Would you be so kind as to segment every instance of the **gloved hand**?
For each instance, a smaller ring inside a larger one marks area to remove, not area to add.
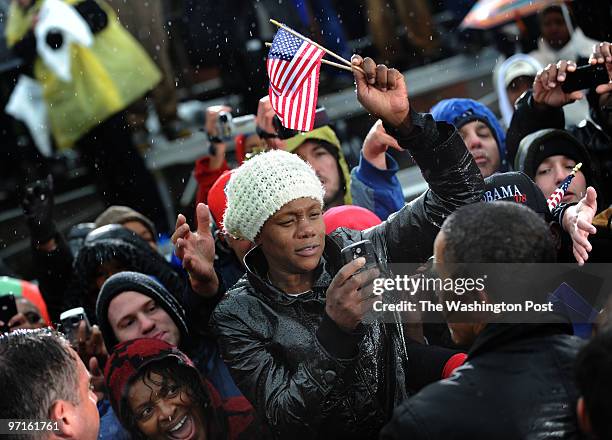
[[[53,188],[53,181],[50,174],[46,180],[39,180],[26,186],[24,197],[22,201],[22,207],[30,232],[31,238],[35,245],[39,245],[47,242],[53,238],[57,232],[57,228],[53,219],[53,209],[54,205]]]

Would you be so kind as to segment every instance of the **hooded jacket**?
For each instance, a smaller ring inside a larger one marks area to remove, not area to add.
[[[201,389],[207,394],[197,396],[208,405],[208,416],[206,420],[207,438],[216,439],[242,439],[261,438],[262,432],[258,432],[258,426],[251,408],[231,401],[223,400],[213,385],[199,374],[191,359],[177,348],[161,340],[149,339],[137,339],[119,344],[113,352],[106,365],[105,372],[105,379],[111,403],[115,414],[124,415],[128,412],[126,397],[131,383],[147,368],[156,364],[173,360],[182,371],[182,376],[191,378],[194,383],[201,382]],[[122,422],[127,423],[127,419]]]
[[[431,114],[436,121],[444,121],[452,124],[459,129],[464,125],[470,122],[477,120],[484,122],[490,129],[497,143],[500,159],[500,166],[497,171],[504,172],[508,170],[506,158],[506,144],[505,133],[495,116],[489,108],[475,100],[460,98],[443,99],[431,108]]]
[[[401,325],[376,323],[362,326],[361,331],[346,334],[325,313],[325,295],[333,277],[342,265],[340,252],[343,247],[364,239],[371,240],[380,262],[422,262],[431,255],[434,239],[445,218],[457,207],[478,201],[482,195],[484,179],[455,129],[446,123],[435,123],[429,115],[411,114],[413,129],[408,135],[385,127],[404,147],[408,148],[428,181],[430,189],[380,225],[365,232],[341,229],[326,237],[325,248],[311,291],[298,296],[286,295],[267,280],[267,263],[260,247],[253,248],[245,258],[247,273],[228,293],[213,312],[212,322],[222,354],[237,384],[269,426],[276,438],[374,438],[384,423],[390,418],[393,407],[426,383],[440,378],[444,364],[455,352],[446,353],[436,367],[428,368],[429,379],[409,359],[410,350]]]
[[[607,207],[612,201],[609,193],[612,186],[612,136],[601,128],[598,112],[593,107],[597,104],[594,99],[595,92],[590,91],[588,95],[591,107],[591,117],[593,121],[585,120],[577,125],[569,127],[567,131],[586,147],[593,162],[592,169],[598,172],[603,193],[598,193],[598,206]],[[509,161],[514,162],[521,140],[529,134],[547,128],[565,129],[566,120],[562,108],[549,107],[543,110],[536,109],[533,104],[533,93],[529,91],[516,102],[516,109],[507,133],[507,148]]]
[[[394,413],[393,419],[381,432],[379,438],[384,440],[399,439],[421,440],[428,439],[491,439],[502,440],[554,438],[559,439],[570,439],[579,438],[575,410],[578,395],[573,378],[574,359],[582,344],[581,339],[571,335],[572,329],[569,324],[489,324],[477,338],[472,347],[465,364],[455,370],[451,377],[428,386],[398,407]]]

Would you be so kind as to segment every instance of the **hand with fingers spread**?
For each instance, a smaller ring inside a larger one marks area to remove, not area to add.
[[[362,257],[354,260],[342,267],[336,275],[327,290],[326,297],[326,305],[325,309],[328,316],[342,329],[346,331],[353,331],[361,321],[365,315],[372,307],[375,297],[364,293],[361,288],[379,275],[378,269],[372,269],[359,271],[364,267],[366,260]]]
[[[353,66],[362,68],[365,73],[353,68],[358,100],[367,111],[394,127],[400,127],[403,123],[405,128],[409,128],[410,121],[408,117],[409,111],[409,102],[407,89],[404,77],[398,70],[389,68],[382,64],[376,65],[374,61],[368,57],[364,59],[358,55],[353,55],[351,62]]]
[[[586,194],[579,202],[578,204],[570,207],[565,210],[562,221],[563,227],[570,235],[572,239],[573,249],[573,254],[580,267],[588,260],[588,253],[592,250],[592,246],[588,240],[589,234],[596,234],[596,228],[591,224],[596,213],[597,205],[597,194],[593,187],[588,187]]]
[[[561,85],[567,78],[567,74],[576,70],[577,66],[573,61],[560,60],[557,64],[550,64],[536,75],[533,85],[533,99],[535,104],[541,106],[560,107],[583,98],[582,92],[576,91],[570,93],[566,93],[562,90]]]
[[[210,230],[210,212],[208,206],[200,202],[196,208],[197,224],[197,230],[192,232],[183,215],[178,214],[175,230],[171,238],[174,245],[176,256],[182,260],[184,269],[188,272],[192,289],[199,295],[207,297],[213,296],[218,292],[219,281],[213,266],[215,253],[214,239]]]
[[[379,119],[372,127],[364,140],[362,152],[365,159],[374,166],[380,169],[387,169],[386,157],[385,153],[389,147],[393,148],[400,151],[403,151],[396,139],[386,133],[381,119]]]
[[[589,63],[592,65],[599,64],[605,64],[610,80],[609,84],[601,84],[595,89],[598,94],[602,94],[612,92],[612,43],[606,42],[602,42],[594,46],[593,51],[589,59]]]

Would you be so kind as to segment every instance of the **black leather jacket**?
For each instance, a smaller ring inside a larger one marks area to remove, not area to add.
[[[449,379],[440,381],[427,387],[397,408],[391,422],[381,431],[380,440],[400,439],[421,440],[430,439],[513,440],[526,439],[569,439],[580,438],[575,415],[575,409],[578,395],[573,378],[573,365],[575,357],[583,342],[578,337],[570,336],[572,329],[569,324],[489,324],[477,338],[464,364],[456,370]]]
[[[427,382],[439,379],[443,364],[455,352],[431,346],[433,361],[422,367],[410,362],[410,341],[405,340],[401,325],[376,323],[362,326],[361,331],[349,334],[341,330],[325,313],[325,295],[334,275],[341,266],[340,250],[349,244],[364,239],[371,240],[380,260],[384,262],[424,262],[432,253],[433,241],[445,217],[460,206],[479,201],[483,191],[483,178],[458,134],[450,124],[434,122],[430,115],[412,114],[414,128],[408,137],[394,132],[402,146],[409,148],[430,186],[429,190],[378,226],[365,232],[339,229],[326,238],[325,248],[312,291],[296,296],[288,296],[267,281],[267,262],[260,248],[256,246],[245,258],[247,273],[226,295],[213,312],[212,321],[222,355],[237,385],[267,423],[276,438],[376,438],[380,429],[390,417],[394,406]]]

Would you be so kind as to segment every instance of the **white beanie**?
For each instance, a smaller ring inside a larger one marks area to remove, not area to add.
[[[265,222],[287,203],[300,198],[311,198],[320,202],[323,208],[324,189],[311,166],[296,155],[282,150],[273,150],[258,154],[234,171],[225,189],[227,200],[227,205],[223,219],[224,228],[230,235],[254,242]]]

